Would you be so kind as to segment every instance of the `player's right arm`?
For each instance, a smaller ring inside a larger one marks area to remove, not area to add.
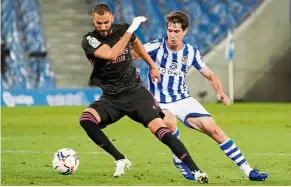
[[[109,60],[114,60],[122,53],[130,39],[133,33],[139,26],[142,22],[146,21],[146,17],[140,16],[134,18],[132,23],[125,33],[117,43],[112,47],[97,40],[95,37],[87,35],[83,37],[82,44],[83,50],[84,48],[85,53],[93,55],[98,58]]]
[[[132,33],[126,32],[125,33],[117,43],[111,48],[109,45],[105,44],[103,45],[94,52],[94,56],[100,58],[108,60],[115,60],[122,52],[125,48],[131,37]]]

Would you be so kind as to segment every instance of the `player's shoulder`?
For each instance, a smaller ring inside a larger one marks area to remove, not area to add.
[[[152,40],[144,44],[145,47],[156,46],[156,47],[160,46],[163,41],[163,39],[154,39],[156,40]]]
[[[96,36],[95,32],[97,31],[94,30],[89,32],[88,32],[84,35],[83,36],[83,40],[85,37],[85,39],[89,36],[93,37],[95,34]]]
[[[97,35],[95,30],[94,30],[90,32],[89,32],[84,35],[83,35],[82,39],[82,43],[85,42],[87,42],[93,39],[97,39]]]
[[[90,48],[90,46],[94,47],[94,48],[98,47],[99,44],[100,46],[100,42],[97,37],[95,29],[94,31],[89,32],[83,36],[82,41],[82,47],[85,49]]]
[[[186,45],[184,46],[188,46],[186,47],[194,50],[195,49],[196,49],[192,44],[185,41],[182,42]]]
[[[123,23],[119,24],[113,24],[112,27],[114,30],[123,30],[124,31],[128,29],[129,28],[129,24],[127,23]]]
[[[149,41],[148,43],[152,44],[161,43],[162,43],[164,39],[162,38],[158,39],[157,39]]]
[[[112,24],[112,31],[110,35],[110,37],[121,36],[124,34],[129,27],[129,24],[125,23],[121,23],[123,24]]]
[[[196,47],[190,43],[186,42],[183,43],[187,46],[188,50],[188,51],[196,53],[200,51],[199,50],[198,47]]]

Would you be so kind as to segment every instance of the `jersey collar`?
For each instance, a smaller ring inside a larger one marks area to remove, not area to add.
[[[168,37],[164,37],[163,39],[166,45],[167,50],[172,52],[173,53],[178,53],[184,50],[185,49],[185,45],[186,45],[182,40],[183,48],[177,51],[175,51],[169,48],[167,44]]]

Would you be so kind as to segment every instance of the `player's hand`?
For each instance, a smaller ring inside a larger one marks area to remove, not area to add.
[[[151,74],[151,77],[153,82],[159,82],[160,80],[160,73],[158,69],[159,68],[154,67],[156,68],[151,68],[151,72],[150,70]]]
[[[217,98],[226,106],[227,106],[231,104],[229,97],[224,93],[217,93]]]
[[[133,33],[134,31],[138,29],[138,28],[141,23],[146,21],[147,19],[146,17],[142,16],[137,16],[139,17],[135,17],[132,22],[132,23],[128,29],[127,32]]]

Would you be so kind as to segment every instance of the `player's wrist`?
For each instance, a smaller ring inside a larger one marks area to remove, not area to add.
[[[216,91],[217,95],[224,95],[224,92],[222,91],[217,91],[217,93]]]
[[[135,28],[131,26],[127,29],[126,33],[127,32],[131,34],[133,34],[133,33],[135,30]]]
[[[151,71],[157,71],[159,69],[155,67],[151,68],[150,67]]]
[[[150,69],[153,70],[158,70],[158,69],[157,65],[153,63],[149,63]]]

